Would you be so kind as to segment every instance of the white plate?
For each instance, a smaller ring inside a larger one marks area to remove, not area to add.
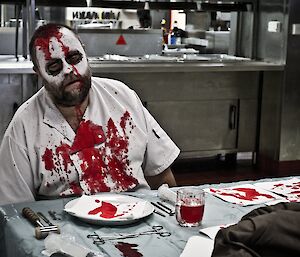
[[[130,224],[138,221],[143,218],[148,216],[153,213],[154,209],[150,202],[136,197],[130,196],[114,193],[100,193],[100,194],[89,196],[91,200],[95,199],[115,204],[121,204],[132,203],[145,202],[145,206],[143,212],[139,213],[139,215],[135,215],[133,218],[127,219],[118,218],[118,217],[108,219],[102,218],[99,216],[95,215],[82,214],[82,211],[78,213],[71,211],[72,207],[78,202],[80,198],[75,198],[77,199],[72,200],[65,205],[64,210],[71,215],[76,217],[88,223],[102,225],[106,225],[110,226],[115,225],[121,225]],[[82,210],[84,211],[85,206],[82,206]],[[88,208],[86,211],[89,212]]]

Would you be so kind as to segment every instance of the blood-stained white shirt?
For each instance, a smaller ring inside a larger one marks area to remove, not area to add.
[[[71,195],[92,194],[99,192],[116,192],[149,189],[145,176],[153,176],[162,172],[172,164],[179,154],[179,149],[144,107],[135,92],[121,82],[109,79],[93,77],[91,89],[89,95],[89,103],[76,133],[72,129],[49,97],[47,91],[43,88],[20,107],[11,122],[4,136],[0,150],[0,204],[28,201],[32,201],[40,197],[45,198]]]

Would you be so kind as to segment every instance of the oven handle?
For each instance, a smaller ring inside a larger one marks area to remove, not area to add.
[[[237,118],[236,120],[237,116],[236,118],[237,113],[237,109],[236,105],[230,105],[229,116],[229,129],[233,130],[236,129],[236,122]]]

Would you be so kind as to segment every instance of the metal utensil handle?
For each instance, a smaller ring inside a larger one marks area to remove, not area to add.
[[[171,233],[166,231],[160,231],[163,230],[163,227],[159,225],[155,226],[152,226],[152,230],[146,231],[139,233],[139,235],[147,235],[156,234],[162,237],[167,237],[171,235]]]
[[[54,226],[54,224],[49,221],[45,216],[43,213],[39,212],[37,212],[37,215],[42,219],[50,226]]]
[[[130,238],[135,238],[139,236],[149,235],[156,234],[162,237],[166,237],[171,236],[171,233],[166,231],[160,231],[163,230],[163,227],[159,225],[155,226],[152,226],[152,230],[150,230],[138,233],[126,234],[121,234],[114,236],[113,235],[103,236],[101,237],[95,232],[92,234],[87,235],[87,238],[91,238],[92,239],[94,244],[99,245],[105,244],[106,241],[115,240],[125,239]]]
[[[171,213],[173,213],[173,210],[160,202],[157,202],[157,204],[161,206],[167,210]]]
[[[39,226],[43,227],[43,225],[40,220],[38,215],[31,209],[28,207],[26,207],[22,209],[22,213],[24,217],[30,221],[34,226]]]
[[[234,105],[230,105],[230,111],[228,112],[230,112],[229,116],[230,114],[229,123],[229,129],[232,130],[236,129],[236,123],[237,107]]]
[[[152,205],[161,210],[170,215],[170,212],[161,206],[155,203],[156,202],[151,202]]]

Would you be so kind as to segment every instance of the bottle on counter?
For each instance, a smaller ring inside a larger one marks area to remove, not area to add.
[[[168,44],[168,35],[169,35],[168,31],[166,27],[167,23],[165,19],[162,19],[161,22],[162,38],[162,44],[165,45],[163,44]]]
[[[170,32],[170,37],[169,44],[174,45],[180,45],[181,43],[181,41],[183,30],[179,29],[178,26],[177,21],[174,21],[174,25],[172,30]]]
[[[177,21],[174,21],[174,23],[173,27],[170,31],[169,36],[169,44],[171,45],[175,45],[176,43],[176,35],[178,30]]]

